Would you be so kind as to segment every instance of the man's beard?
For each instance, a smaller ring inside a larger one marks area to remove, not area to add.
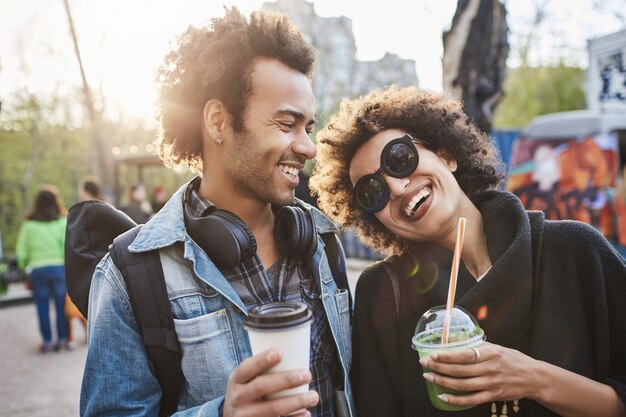
[[[279,187],[276,186],[276,179],[278,168],[275,163],[272,168],[270,165],[275,158],[272,154],[260,154],[255,146],[258,142],[257,138],[250,132],[245,127],[235,140],[237,141],[234,148],[231,173],[236,186],[246,190],[246,194],[253,196],[262,201],[278,206],[290,205],[294,203],[295,192],[295,188],[287,192],[279,192]]]

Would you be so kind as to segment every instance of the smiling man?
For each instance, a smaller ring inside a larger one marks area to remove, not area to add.
[[[257,12],[248,19],[234,8],[204,28],[191,27],[179,37],[177,47],[168,54],[159,72],[159,156],[169,165],[186,165],[201,175],[182,187],[142,229],[129,247],[130,252],[159,251],[182,358],[181,388],[176,416],[277,416],[291,414],[320,416],[351,415],[353,407],[347,375],[350,358],[350,310],[348,293],[329,278],[331,269],[321,241],[323,234],[336,231],[334,224],[318,211],[293,197],[306,160],[314,158],[317,151],[309,136],[315,124],[315,101],[310,80],[315,53],[292,23],[283,15]],[[111,257],[105,257],[94,273],[89,306],[90,343],[81,396],[81,415],[158,415],[162,392],[153,374],[134,318],[124,283]],[[251,308],[274,301],[296,301],[306,303],[313,314],[310,368],[267,375],[264,373],[282,360],[279,352],[272,350],[252,356],[243,321]],[[268,394],[309,383],[310,392],[265,401]],[[306,234],[298,227],[299,220],[312,226]],[[286,223],[287,232],[277,232],[277,224]],[[330,261],[343,264],[344,258]]]

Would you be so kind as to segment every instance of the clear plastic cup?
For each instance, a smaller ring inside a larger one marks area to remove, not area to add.
[[[456,305],[453,309],[450,324],[448,343],[442,344],[442,336],[445,314],[445,306],[436,306],[424,313],[418,322],[412,342],[412,348],[418,352],[420,359],[427,357],[434,352],[467,349],[479,346],[485,341],[485,335],[474,317],[466,310]],[[450,389],[437,385],[424,379],[430,400],[435,408],[448,411],[456,411],[468,409],[474,407],[467,405],[453,405],[439,400],[438,395],[445,393],[456,395],[466,395],[470,393]],[[423,368],[423,372],[429,372],[427,368]]]

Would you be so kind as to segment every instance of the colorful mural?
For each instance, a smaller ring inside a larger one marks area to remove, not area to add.
[[[613,219],[612,202],[618,167],[617,150],[617,138],[613,133],[576,139],[551,139],[519,138],[513,145],[510,176],[507,185],[507,189],[518,195],[527,209],[544,211],[548,219],[570,219],[579,220],[593,225],[609,238],[615,234]]]

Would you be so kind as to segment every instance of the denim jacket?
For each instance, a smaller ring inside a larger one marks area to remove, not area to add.
[[[248,337],[243,325],[247,310],[237,294],[216,266],[186,233],[183,215],[183,186],[159,212],[145,225],[129,248],[132,253],[159,249],[169,299],[182,355],[182,382],[177,416],[219,416],[230,374],[251,352]],[[80,416],[113,415],[136,416],[158,416],[161,389],[151,370],[145,348],[137,328],[122,276],[107,254],[97,267],[92,280],[89,303],[89,344],[81,392]],[[336,230],[335,225],[318,210],[311,208],[318,233],[318,247],[311,260],[312,271],[320,289],[320,294],[341,362],[345,394],[351,415],[355,415],[348,374],[351,358],[351,343],[348,292],[338,289],[332,276],[320,234]]]

